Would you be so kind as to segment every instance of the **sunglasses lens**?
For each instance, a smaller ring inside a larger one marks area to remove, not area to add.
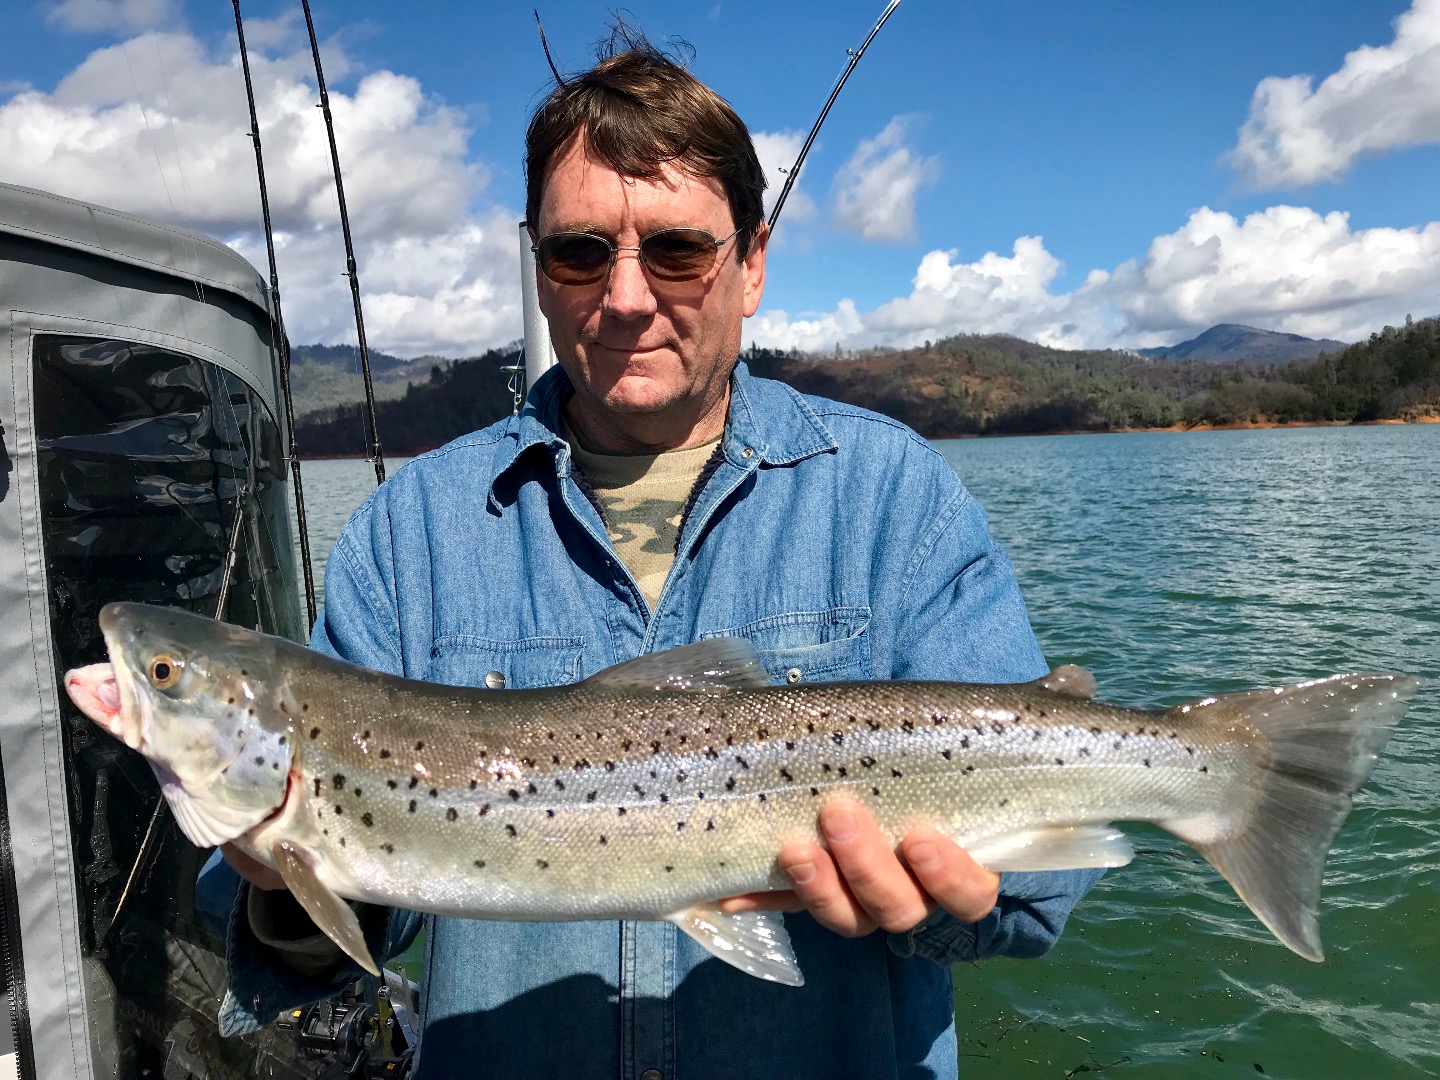
[[[611,247],[600,237],[578,233],[561,233],[546,237],[539,242],[537,254],[542,271],[552,280],[560,284],[575,285],[592,284],[602,279],[608,271],[611,257]]]
[[[704,231],[689,229],[673,229],[651,234],[642,240],[640,253],[645,265],[655,277],[666,280],[679,281],[700,277],[710,269],[716,257],[717,247],[715,239]]]

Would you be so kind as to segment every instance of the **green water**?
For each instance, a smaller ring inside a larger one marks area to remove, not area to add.
[[[1428,678],[1339,839],[1327,873],[1322,922],[1328,960],[1314,965],[1279,947],[1209,866],[1156,828],[1132,829],[1141,857],[1109,875],[1078,909],[1057,949],[1041,961],[996,961],[955,969],[962,1077],[1022,1080],[1108,1073],[1117,1078],[1215,1077],[1404,1078],[1440,1075],[1440,503],[1440,425],[964,440],[936,444],[989,511],[993,530],[1010,551],[1047,657],[1091,667],[1107,700],[1144,706],[1359,669],[1401,669]],[[374,486],[365,462],[311,462],[304,464],[316,560],[324,558],[349,513]]]
[[[1398,1078],[1440,1075],[1440,512],[1440,426],[1412,426],[972,440],[936,444],[990,513],[992,529],[1010,551],[1042,645],[1051,661],[1083,663],[1097,675],[1102,698],[1155,707],[1204,695],[1359,669],[1404,669],[1427,679],[1336,843],[1327,872],[1321,923],[1328,959],[1313,965],[1281,948],[1200,858],[1156,828],[1132,829],[1141,857],[1111,873],[1077,909],[1058,948],[1041,961],[997,961],[955,969],[962,1076],[1016,1079],[1108,1073],[1116,1077],[1244,1076]]]

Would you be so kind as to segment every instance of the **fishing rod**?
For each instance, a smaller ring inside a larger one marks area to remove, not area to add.
[[[319,104],[325,120],[338,202],[340,219],[346,252],[346,275],[350,283],[367,407],[370,443],[370,459],[376,474],[377,484],[385,480],[385,471],[380,442],[376,406],[364,326],[357,270],[333,122],[318,43],[309,0],[301,0],[308,31],[320,98]]]
[[[798,178],[803,163],[817,135],[838,95],[872,41],[902,0],[889,0],[885,9],[859,48],[854,50],[847,49],[849,59],[806,139],[793,165],[787,173],[786,180],[768,219],[768,228],[773,232],[782,208]]]
[[[251,125],[249,135],[254,147],[263,224],[267,251],[273,333],[278,353],[286,420],[286,455],[290,464],[296,504],[302,567],[309,626],[313,626],[317,613],[307,522],[299,460],[296,451],[294,412],[290,378],[291,356],[281,308],[273,230],[264,169],[261,138],[239,0],[233,0],[240,57],[244,78]]]

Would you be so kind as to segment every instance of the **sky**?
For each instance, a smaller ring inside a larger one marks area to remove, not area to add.
[[[827,352],[878,345],[907,347],[959,333],[1006,333],[1064,348],[1135,348],[1176,343],[1222,321],[1349,341],[1440,308],[1440,0],[1231,0],[1225,3],[904,0],[856,69],[820,134],[771,241],[765,299],[744,330],[744,343]],[[522,335],[518,226],[523,210],[522,136],[529,114],[552,84],[529,4],[314,0],[372,347],[401,355],[471,356]],[[184,225],[220,238],[265,267],[257,188],[231,5],[170,0],[9,0],[0,44],[0,178]],[[774,193],[847,58],[880,15],[882,0],[630,0],[623,15],[661,46],[684,50],[694,72],[727,99],[750,127]],[[244,0],[288,330],[296,343],[355,341],[328,151],[299,2]],[[616,5],[585,0],[534,0],[562,74],[587,68]]]

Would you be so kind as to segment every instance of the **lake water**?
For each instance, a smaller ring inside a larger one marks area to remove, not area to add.
[[[1041,961],[998,960],[954,970],[962,1076],[1013,1079],[1068,1077],[1102,1071],[1130,1080],[1179,1077],[1406,1078],[1440,1074],[1440,473],[1440,425],[1043,437],[935,443],[989,512],[993,531],[1011,554],[1039,638],[1051,663],[1080,663],[1095,672],[1104,699],[1151,708],[1218,693],[1348,671],[1397,668],[1427,679],[1336,843],[1327,872],[1321,923],[1328,959],[1315,965],[1281,948],[1200,857],[1156,828],[1127,826],[1141,854],[1131,865],[1110,873],[1076,911],[1058,948]],[[317,574],[341,525],[374,485],[368,463],[338,460],[303,464]]]

